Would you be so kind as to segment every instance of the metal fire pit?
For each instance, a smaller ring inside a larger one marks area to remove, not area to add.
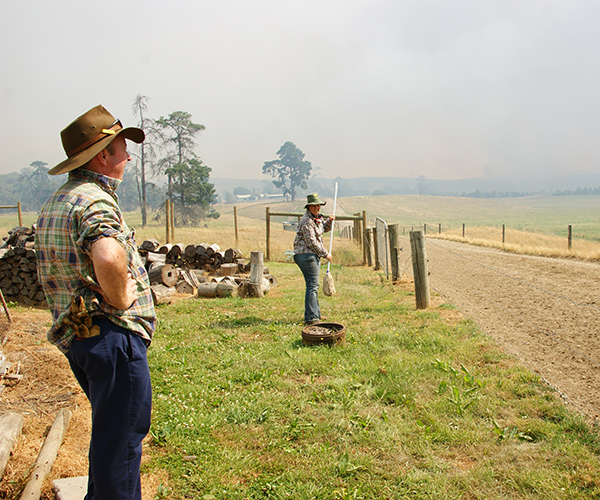
[[[345,344],[345,328],[343,325],[335,323],[327,323],[323,322],[307,326],[302,329],[302,338],[304,345],[308,346],[321,345],[330,345]]]

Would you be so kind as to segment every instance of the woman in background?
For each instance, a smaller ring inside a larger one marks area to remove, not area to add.
[[[294,242],[294,260],[301,270],[306,283],[304,321],[306,325],[314,324],[326,318],[321,316],[318,297],[320,262],[321,256],[332,263],[332,257],[324,247],[322,234],[331,230],[334,218],[333,214],[325,220],[320,213],[321,207],[327,202],[321,202],[317,193],[307,195],[306,212],[300,220],[297,227],[297,232]]]

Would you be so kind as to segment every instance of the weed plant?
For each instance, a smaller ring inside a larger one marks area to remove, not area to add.
[[[325,315],[346,327],[346,344],[334,347],[304,347],[301,340],[304,286],[301,274],[293,263],[268,263],[279,284],[263,299],[186,299],[158,308],[160,324],[148,353],[154,389],[154,408],[148,459],[143,470],[166,477],[156,498],[192,499],[458,499],[469,498],[552,499],[595,498],[600,496],[600,444],[595,427],[564,405],[555,392],[503,352],[470,321],[463,318],[452,306],[433,297],[433,308],[415,311],[413,291],[401,285],[393,285],[369,268],[332,266],[337,295],[319,298]]]

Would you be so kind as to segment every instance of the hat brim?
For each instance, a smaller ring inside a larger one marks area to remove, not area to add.
[[[65,160],[48,171],[49,175],[60,175],[76,169],[90,161],[95,156],[104,149],[115,139],[120,136],[133,141],[138,144],[144,141],[145,135],[144,130],[134,127],[129,127],[120,130],[115,135],[110,135],[94,144],[88,148]]]
[[[308,203],[305,205],[305,209],[309,208],[308,207],[308,206],[313,205],[322,205],[320,206],[326,205],[327,202],[325,201],[317,203]]]

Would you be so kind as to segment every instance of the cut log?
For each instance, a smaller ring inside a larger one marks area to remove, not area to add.
[[[209,257],[214,255],[215,253],[220,251],[220,249],[219,245],[215,244],[212,244],[206,248],[206,253]]]
[[[181,278],[187,282],[191,287],[196,288],[199,286],[200,282],[197,277],[195,273],[191,270],[186,270],[181,272]]]
[[[253,284],[247,279],[243,279],[240,283],[238,289],[238,297],[245,298],[259,298],[263,296],[270,291],[270,284],[268,279],[263,278],[260,285]]]
[[[163,254],[155,252],[148,252],[146,256],[146,259],[148,263],[156,263],[165,264],[166,262],[166,254]]]
[[[22,415],[15,413],[10,413],[3,415],[0,419],[0,479],[2,478],[5,468],[10,457],[11,452],[14,448],[16,446],[17,440],[22,430],[24,419]]]
[[[148,272],[150,284],[162,284],[168,287],[175,286],[175,285],[179,279],[179,270],[173,266],[169,264],[162,265],[152,266]]]
[[[185,250],[185,248],[183,244],[182,243],[178,243],[178,244],[173,245],[170,251],[169,250],[169,255],[173,257],[179,257],[183,255]]]
[[[276,286],[277,284],[277,280],[275,276],[271,274],[266,274],[265,273],[264,278],[268,280],[271,286]]]
[[[237,264],[231,263],[225,263],[221,265],[220,270],[220,275],[223,276],[232,276],[236,273],[238,268]]]
[[[177,293],[184,294],[194,294],[194,287],[193,287],[186,281],[182,279],[176,284],[175,288],[177,292]]]
[[[149,239],[151,240],[146,240],[142,242],[140,248],[149,252],[155,252],[160,246],[158,240],[154,239]]]
[[[163,245],[158,248],[158,253],[163,254],[168,254],[171,249],[173,245],[169,243],[168,243],[164,245]]]
[[[250,265],[250,275],[249,279],[250,287],[255,288],[252,292],[252,296],[257,297],[263,297],[263,285],[262,281],[263,277],[263,252],[251,252]]]
[[[237,286],[227,283],[201,283],[199,287],[198,286],[197,296],[201,298],[229,297],[235,294],[237,290]]]
[[[63,441],[71,416],[71,411],[67,409],[62,409],[58,413],[41,449],[34,467],[31,473],[30,478],[20,498],[22,500],[38,500],[41,495],[41,488],[46,475],[51,469],[54,463],[59,449]]]
[[[227,263],[235,263],[237,258],[238,259],[243,257],[243,256],[242,252],[238,249],[236,249],[230,248],[225,251],[224,256],[224,262]]]
[[[196,245],[196,255],[198,256],[202,256],[206,254],[206,249],[208,248],[208,244],[204,243],[203,243]]]
[[[196,246],[192,244],[186,246],[184,251],[185,257],[189,260],[195,259],[196,255]]]
[[[151,289],[153,301],[155,305],[162,304],[169,304],[172,302],[173,298],[176,293],[176,289],[173,287],[168,287],[161,284],[157,284],[155,285],[151,285]]]

